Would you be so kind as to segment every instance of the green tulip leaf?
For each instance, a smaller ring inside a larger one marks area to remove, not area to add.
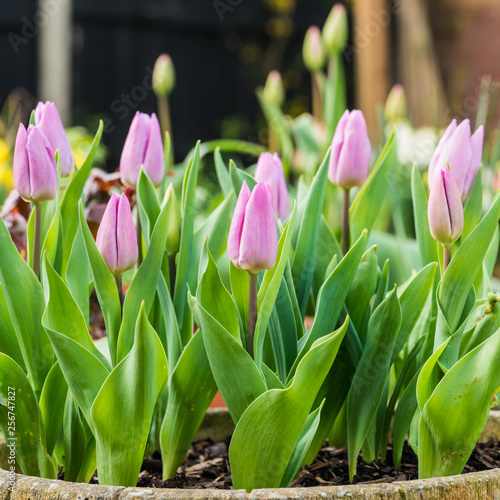
[[[281,486],[286,471],[289,479],[292,471],[287,469],[298,443],[316,396],[335,358],[347,328],[347,320],[340,329],[318,340],[300,362],[293,380],[286,389],[266,391],[249,406],[242,416],[237,425],[232,438],[229,453],[233,483],[235,489],[244,488],[249,492],[255,488],[272,488]]]
[[[325,197],[330,156],[330,149],[326,155],[315,177],[309,190],[305,205],[303,214],[300,219],[300,225],[295,246],[295,253],[292,265],[292,273],[294,280],[297,298],[302,317],[304,317],[312,285],[317,252],[318,238],[321,223],[321,219]]]
[[[167,408],[161,429],[161,445],[163,469],[163,478],[169,478],[175,476],[178,468],[184,461],[192,441],[202,422],[205,414],[216,393],[217,389],[207,356],[201,332],[197,332],[192,338],[184,350],[170,378],[168,389],[168,401]]]
[[[148,322],[143,302],[138,315],[132,348],[108,376],[97,395],[90,411],[97,445],[97,466],[100,484],[119,486],[136,486],[146,449],[147,440],[158,395],[167,378],[167,360],[162,346],[157,334]]]
[[[0,281],[8,310],[17,338],[29,379],[37,397],[40,396],[45,378],[54,363],[54,353],[49,340],[41,325],[41,320],[45,305],[42,287],[36,276],[25,262],[15,246],[4,222],[0,219]]]
[[[155,187],[145,172],[144,167],[141,167],[141,170],[139,174],[137,186],[137,198],[142,232],[146,245],[146,250],[149,246],[150,240],[153,229],[161,211],[160,203],[158,197]]]
[[[72,396],[68,394],[64,410],[63,434],[64,438],[64,469],[65,473],[64,477],[65,481],[76,481],[78,477],[84,461],[87,444],[87,438],[80,410]]]
[[[419,459],[419,477],[424,478],[429,477],[455,475],[461,473],[487,421],[493,397],[500,384],[500,329],[493,335],[457,362],[444,376],[423,406],[420,424],[418,455]],[[420,399],[418,405],[422,408]]]
[[[415,222],[415,229],[422,267],[429,263],[438,261],[437,248],[436,242],[433,238],[430,232],[428,217],[428,200],[424,184],[417,166],[414,166],[412,170],[412,177],[411,184],[412,192],[413,210]]]
[[[0,428],[9,446],[14,443],[16,460],[24,474],[28,475],[55,479],[57,475],[57,469],[50,456],[46,453],[44,425],[35,394],[26,375],[17,363],[4,353],[0,353],[0,395],[4,398],[0,403]]]
[[[26,372],[26,369],[14,326],[11,319],[10,315],[1,283],[0,284],[0,352],[6,354],[11,358]]]
[[[239,196],[240,191],[243,184],[246,181],[248,188],[252,191],[257,183],[253,177],[248,173],[244,170],[238,168],[234,162],[235,161],[230,160],[229,165],[229,173],[234,192]]]
[[[396,159],[396,139],[393,133],[386,144],[377,162],[371,171],[367,179],[359,191],[350,208],[350,222],[351,226],[350,237],[351,242],[356,241],[359,237],[365,228],[370,232],[378,216],[379,211],[386,196],[386,193],[390,183],[391,175]]]
[[[483,191],[482,172],[482,168],[480,168],[476,175],[469,197],[464,208],[464,226],[462,234],[462,241],[470,234],[480,221],[482,213]]]
[[[401,322],[401,309],[395,288],[375,310],[369,321],[367,342],[353,378],[347,402],[349,474],[351,482],[356,473],[357,457],[374,418],[380,403],[391,364],[394,347]]]
[[[97,247],[91,232],[87,224],[84,213],[82,203],[79,206],[79,214],[80,228],[82,233],[97,296],[103,315],[106,328],[107,337],[112,363],[115,366],[117,358],[117,348],[118,336],[121,323],[121,307],[118,292],[115,281],[112,274],[103,259]]]
[[[229,195],[232,190],[232,186],[231,179],[228,168],[225,164],[220,151],[220,147],[216,147],[214,154],[214,158],[215,168],[220,187],[225,197]]]

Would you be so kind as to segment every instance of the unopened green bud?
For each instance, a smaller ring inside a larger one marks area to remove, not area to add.
[[[392,87],[390,92],[386,101],[384,111],[385,117],[387,121],[396,121],[407,118],[407,101],[405,92],[403,87],[401,84],[397,84]]]
[[[168,203],[169,199],[171,199],[171,206],[168,227],[166,246],[165,250],[169,256],[173,256],[178,252],[180,247],[181,225],[181,216],[180,207],[172,184],[170,184],[165,194],[165,203]]]
[[[274,70],[269,73],[263,91],[263,96],[266,100],[271,102],[279,106],[283,105],[285,94],[282,79],[280,73],[276,70]]]
[[[304,39],[303,50],[303,58],[306,68],[311,72],[316,72],[322,69],[325,61],[325,57],[321,39],[321,30],[316,26],[311,26],[307,31]]]
[[[175,87],[175,69],[171,57],[167,54],[161,54],[156,61],[153,71],[152,82],[153,89],[156,95],[160,97],[164,97],[169,95]]]
[[[328,53],[337,53],[343,50],[348,41],[348,22],[346,10],[343,4],[337,2],[333,7],[326,21],[322,32],[323,44]]]

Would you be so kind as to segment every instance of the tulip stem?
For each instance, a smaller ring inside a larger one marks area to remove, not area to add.
[[[322,100],[320,82],[320,72],[313,72],[311,75],[312,99],[312,109],[313,115],[320,123],[322,120]]]
[[[349,212],[349,188],[343,188],[343,200],[342,223],[342,249],[344,256],[346,255],[349,250],[350,246],[350,235]]]
[[[170,166],[174,165],[174,154],[172,136],[172,129],[170,111],[169,101],[167,96],[158,96],[158,108],[159,118],[162,130],[163,136],[167,132],[169,133],[171,141],[170,142]]]
[[[40,272],[41,250],[41,239],[42,219],[41,204],[35,201],[34,206],[35,217],[34,224],[34,230],[33,253],[33,270],[35,274],[38,279],[40,278]]]
[[[170,287],[170,292],[173,299],[174,293],[175,284],[176,276],[176,272],[175,255],[171,255],[173,256],[168,256],[169,269]]]
[[[443,246],[443,276],[445,272],[451,259],[451,247],[449,246]]]
[[[124,298],[123,294],[122,275],[120,274],[116,276],[115,277],[115,282],[117,287],[119,298],[121,309],[121,315],[123,318],[123,306]]]
[[[143,260],[142,245],[142,234],[141,223],[140,218],[139,207],[137,204],[136,209],[137,207],[136,218],[136,233],[137,237],[138,251],[137,268],[139,268]]]
[[[254,337],[255,329],[257,318],[257,274],[249,272],[249,308],[248,313],[249,317],[248,322],[248,348],[250,356],[254,359]]]

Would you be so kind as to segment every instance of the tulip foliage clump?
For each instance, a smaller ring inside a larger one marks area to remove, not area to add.
[[[395,284],[389,261],[379,261],[376,222],[392,187],[391,176],[397,162],[395,133],[390,136],[375,162],[362,111],[346,111],[339,69],[341,51],[346,42],[345,11],[336,5],[323,31],[309,29],[303,54],[314,81],[324,80],[315,118],[323,113],[330,147],[307,153],[302,147],[307,128],[296,122],[296,141],[306,168],[296,190],[289,188],[289,135],[279,125],[279,74],[272,75],[259,97],[266,117],[278,116],[271,134],[281,155],[241,141],[197,144],[181,165],[172,166],[172,145],[168,132],[163,139],[159,118],[138,112],[133,118],[120,161],[120,182],[113,186],[96,235],[87,223],[84,191],[103,131],[101,123],[84,164],[77,170],[55,104],[38,104],[27,127],[19,125],[14,156],[14,180],[18,194],[30,203],[26,256],[19,253],[4,222],[0,221],[0,430],[7,441],[15,434],[17,463],[24,474],[55,478],[61,466],[67,481],[88,482],[97,468],[99,484],[135,486],[145,457],[160,452],[164,479],[175,477],[218,389],[235,426],[228,451],[234,488],[289,487],[303,465],[312,463],[326,439],[334,446],[347,446],[350,476],[353,481],[360,452],[364,461],[385,460],[391,439],[394,464],[400,465],[405,440],[418,456],[420,478],[460,474],[484,427],[500,380],[500,297],[492,291],[491,277],[499,246],[500,196],[484,211],[481,159],[483,129],[471,134],[469,122],[451,123],[437,146],[426,180],[416,165],[411,172],[411,193],[418,260],[404,283]],[[210,209],[201,210],[198,195],[209,150],[212,154],[221,195]],[[175,83],[171,60],[163,58],[153,83],[164,101]],[[248,170],[226,162],[217,145],[259,158]],[[107,336],[93,341],[91,299],[97,301]],[[8,394],[16,392],[14,432]],[[327,77],[319,73],[326,59],[330,65]]]

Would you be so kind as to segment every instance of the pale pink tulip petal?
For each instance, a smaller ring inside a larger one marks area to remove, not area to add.
[[[239,267],[239,256],[241,236],[245,217],[245,212],[247,204],[251,195],[251,193],[245,181],[244,181],[241,189],[238,198],[231,223],[229,232],[227,248],[229,257],[235,267]]]

